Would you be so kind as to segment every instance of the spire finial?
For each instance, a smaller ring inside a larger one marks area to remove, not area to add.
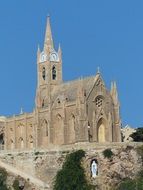
[[[21,114],[23,114],[23,108],[21,107],[20,115]]]
[[[111,94],[113,98],[114,104],[117,105],[119,104],[118,95],[117,86],[115,81],[111,83]]]
[[[58,52],[61,53],[62,53],[61,46],[59,42]]]
[[[40,53],[40,45],[38,44],[37,54],[38,53]]]
[[[50,20],[50,14],[49,16],[48,14],[47,19],[46,34],[45,35],[44,50],[48,50],[49,51],[54,48],[53,40],[52,35],[51,27]]]
[[[100,74],[100,67],[98,65],[97,70],[97,74]]]
[[[60,43],[59,42],[58,53],[60,60],[62,60],[62,51]]]

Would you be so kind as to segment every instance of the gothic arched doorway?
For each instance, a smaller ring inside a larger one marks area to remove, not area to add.
[[[97,126],[98,134],[98,142],[101,143],[106,142],[106,124],[104,120],[102,119],[100,119]]]

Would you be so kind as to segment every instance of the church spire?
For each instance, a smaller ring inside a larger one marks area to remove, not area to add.
[[[50,50],[54,48],[54,45],[52,35],[51,27],[50,20],[50,16],[48,16],[47,20],[47,24],[45,36],[44,49],[45,50],[49,52],[50,52]]]
[[[119,103],[118,98],[118,94],[116,82],[112,82],[111,85],[111,95],[113,99],[115,105],[118,105]]]
[[[111,82],[111,88],[110,93],[113,98],[114,90],[113,86],[114,86],[113,82]]]
[[[58,53],[60,61],[61,59],[62,61],[62,52],[61,45],[59,43]]]
[[[38,55],[41,53],[39,44],[38,43],[37,54]]]
[[[98,65],[97,70],[97,74],[101,75],[100,74],[100,67]]]

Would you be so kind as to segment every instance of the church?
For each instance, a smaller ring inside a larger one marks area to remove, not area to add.
[[[107,89],[99,71],[98,71],[96,75],[91,77],[83,78],[68,82],[63,82],[62,69],[62,51],[59,45],[58,51],[54,47],[50,19],[48,16],[45,37],[44,46],[42,51],[38,47],[37,56],[37,86],[35,98],[35,107],[33,113],[22,113],[18,115],[4,118],[0,121],[0,125],[3,129],[4,147],[5,150],[27,150],[39,148],[47,148],[51,146],[60,146],[83,142],[99,143],[116,142],[121,142],[121,130],[120,107],[116,83],[112,81],[110,90]]]

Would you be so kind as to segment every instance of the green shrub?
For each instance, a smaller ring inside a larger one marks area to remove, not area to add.
[[[122,182],[121,182],[118,188],[118,190],[135,190],[136,188],[136,182],[134,180],[128,179],[126,179]]]
[[[133,179],[126,179],[122,182],[120,184],[118,188],[116,189],[119,190],[143,190],[143,178],[140,177],[138,178],[131,180]]]
[[[37,150],[37,152],[35,152],[35,156],[39,155],[40,154]]]
[[[143,162],[143,145],[138,147],[137,146],[136,150],[139,156],[141,156]]]
[[[8,190],[7,185],[6,187],[7,174],[6,170],[2,168],[0,168],[0,190]]]
[[[68,155],[66,158],[65,162],[63,165],[62,169],[57,173],[54,183],[54,190],[90,190],[94,189],[94,187],[88,184],[87,180],[86,179],[84,170],[81,165],[81,159],[85,156],[85,152],[82,150],[78,150],[80,151],[77,151]]]
[[[143,170],[140,170],[137,175],[137,177],[142,178],[143,180]]]
[[[143,178],[141,177],[137,178],[136,179],[136,189],[139,190],[143,190]]]
[[[103,151],[103,153],[104,157],[109,159],[114,155],[111,149],[107,149]]]
[[[19,180],[16,178],[13,183],[13,186],[14,190],[19,190]]]
[[[130,137],[133,138],[134,141],[137,142],[143,142],[143,128],[138,128],[135,133],[131,134]]]

